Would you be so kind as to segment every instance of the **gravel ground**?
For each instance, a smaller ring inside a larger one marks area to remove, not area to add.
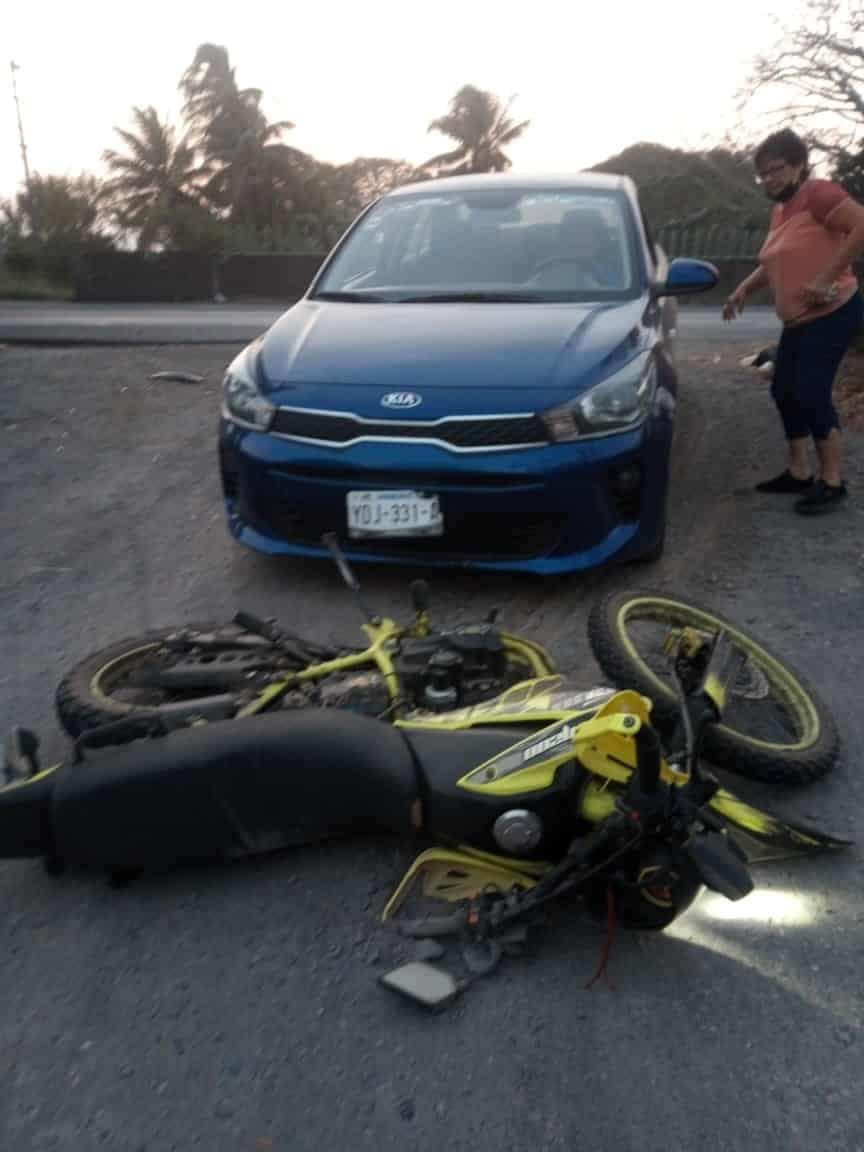
[[[375,978],[397,953],[374,920],[411,854],[409,844],[360,841],[222,868],[148,878],[120,893],[90,875],[50,880],[34,862],[0,865],[3,942],[0,946],[0,1148],[20,1152],[114,1150],[126,1152],[345,1149],[667,1152],[671,1149],[864,1152],[861,950],[864,933],[861,853],[759,869],[757,893],[735,907],[706,898],[663,938],[618,937],[610,966],[615,988],[583,989],[599,958],[603,934],[581,922],[561,924],[528,959],[513,961],[443,1017],[423,1016],[376,987]],[[65,752],[53,715],[53,691],[62,669],[95,647],[155,625],[230,614],[241,605],[326,637],[357,635],[356,609],[327,565],[265,561],[234,546],[223,527],[214,454],[218,381],[232,348],[8,348],[0,352],[0,461],[3,477],[0,597],[0,724],[29,724],[43,733],[46,756]],[[864,448],[852,439],[847,474],[854,496],[843,513],[813,524],[793,515],[787,501],[755,496],[752,482],[781,463],[778,431],[765,386],[734,367],[745,346],[688,340],[682,350],[684,386],[667,552],[659,565],[551,581],[483,574],[432,574],[434,609],[451,620],[472,618],[499,603],[505,623],[548,643],[583,685],[599,678],[585,641],[585,610],[596,592],[613,584],[662,587],[711,604],[752,627],[818,684],[839,720],[847,754],[830,779],[781,797],[744,785],[739,790],[842,835],[857,835],[864,791],[861,780],[860,642],[864,634]],[[409,574],[365,567],[360,574],[373,606],[406,609]],[[202,372],[205,384],[150,383],[150,372],[173,367]]]

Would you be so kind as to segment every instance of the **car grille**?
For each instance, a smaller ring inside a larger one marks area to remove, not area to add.
[[[336,531],[344,545],[354,552],[376,555],[415,557],[434,556],[468,560],[488,557],[497,560],[522,559],[552,554],[559,542],[559,524],[550,519],[500,524],[485,516],[463,514],[448,521],[445,507],[445,533],[442,537],[366,539],[349,540],[345,512],[315,513],[299,503],[284,501],[268,501],[264,507],[255,507],[241,495],[240,516],[267,533],[293,543],[320,547],[323,532]]]
[[[358,439],[374,437],[390,440],[434,440],[451,449],[466,451],[537,445],[547,442],[542,424],[536,415],[477,417],[462,419],[447,419],[437,422],[383,420],[362,420],[351,415],[334,414],[315,411],[280,408],[275,415],[271,431],[281,435],[319,441],[337,446],[348,444]]]
[[[361,471],[344,466],[341,460],[328,460],[309,464],[294,460],[290,467],[279,465],[269,470],[271,476],[285,482],[337,483],[347,488],[375,488],[388,489],[409,487],[413,490],[434,490],[442,494],[452,490],[460,492],[469,487],[475,492],[488,492],[511,491],[515,493],[530,491],[540,496],[545,487],[543,477],[520,470],[509,473],[470,471],[462,469],[458,472],[422,471],[412,469],[405,482],[394,469],[380,472],[365,468]]]

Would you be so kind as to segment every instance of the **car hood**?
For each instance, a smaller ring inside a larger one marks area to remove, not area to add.
[[[292,307],[263,335],[259,363],[263,390],[280,404],[351,409],[357,413],[383,415],[380,400],[389,392],[410,392],[422,399],[409,416],[426,419],[460,409],[473,411],[536,410],[585,390],[633,356],[645,336],[641,323],[645,300],[616,304],[437,303],[433,304],[348,303],[305,300]],[[408,417],[408,412],[387,411],[385,415]]]

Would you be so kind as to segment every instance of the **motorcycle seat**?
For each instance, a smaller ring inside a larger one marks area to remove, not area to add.
[[[415,766],[406,741],[393,726],[347,711],[308,709],[212,723],[110,749],[59,770],[53,792],[52,827],[55,854],[61,861],[116,870],[168,865],[184,861],[237,857],[344,834],[408,829],[418,789]]]

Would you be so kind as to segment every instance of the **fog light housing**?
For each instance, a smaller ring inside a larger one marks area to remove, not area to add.
[[[616,495],[623,497],[631,496],[638,492],[641,486],[642,478],[642,470],[637,466],[632,466],[623,469],[616,473],[613,481],[613,485]]]
[[[641,497],[643,485],[643,475],[641,467],[637,465],[630,465],[615,472],[611,478],[611,487],[620,519],[625,522],[632,522],[638,520],[641,510]]]

